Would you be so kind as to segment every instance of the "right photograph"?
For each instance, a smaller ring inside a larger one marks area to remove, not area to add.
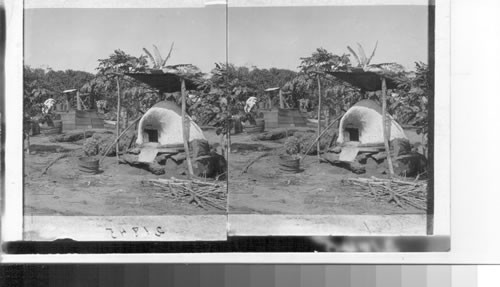
[[[412,236],[433,235],[434,203],[433,173],[434,71],[434,8],[427,5],[332,6],[256,7],[234,5],[230,2],[228,13],[228,60],[225,67],[231,122],[228,132],[229,171],[228,202],[228,236],[408,235]]]

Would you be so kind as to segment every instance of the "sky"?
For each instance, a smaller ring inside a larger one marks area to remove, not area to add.
[[[25,64],[34,67],[49,67],[55,70],[81,70],[94,73],[98,64],[97,60],[108,57],[116,48],[134,56],[143,54],[142,47],[151,50],[154,43],[166,56],[171,43],[175,42],[170,64],[190,63],[196,65],[204,72],[208,73],[216,62],[226,62],[226,31],[228,36],[227,49],[228,61],[233,64],[266,68],[274,67],[295,70],[300,63],[300,57],[307,57],[320,46],[335,54],[348,53],[347,46],[355,47],[358,41],[369,55],[378,39],[378,47],[372,63],[397,62],[412,70],[415,61],[427,62],[428,45],[427,6],[356,6],[229,8],[226,21],[226,8],[222,6],[212,6],[205,8],[128,9],[69,9],[61,8],[29,9],[25,10],[24,57]]]

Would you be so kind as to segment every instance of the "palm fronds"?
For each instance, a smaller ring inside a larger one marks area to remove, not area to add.
[[[369,64],[374,56],[377,48],[378,46],[378,42],[377,40],[374,48],[369,58],[368,57],[368,62],[367,60],[368,64]]]
[[[160,67],[163,62],[163,60],[160,52],[157,46],[155,45],[153,45],[154,50],[153,50],[155,57],[155,65]]]
[[[156,64],[156,63],[155,59],[151,53],[145,48],[143,48],[143,50],[149,58],[149,59],[153,65],[154,67]]]
[[[167,56],[162,63],[162,66],[165,66],[166,64],[166,63],[170,57],[173,49],[174,43],[173,41],[171,45],[168,53]]]
[[[360,43],[357,43],[358,52],[357,53],[349,46],[346,47],[355,58],[358,64],[358,67],[365,69],[370,63],[375,54],[376,50],[378,46],[378,41],[377,41],[373,50],[369,58],[367,58],[364,49]]]
[[[171,56],[172,50],[173,50],[174,42],[172,42],[168,53],[166,57],[167,58],[163,58],[159,49],[156,45],[153,45],[153,53],[152,53],[148,50],[145,48],[143,48],[144,53],[145,52],[149,59],[151,63],[153,69],[161,69],[165,67],[167,62]]]
[[[366,55],[363,48],[360,43],[356,43],[358,48],[358,54],[361,60],[362,65],[363,67],[367,65],[368,63]]]
[[[347,48],[350,52],[355,58],[358,64],[358,66],[361,66],[361,61],[356,52],[349,46],[347,46]]]

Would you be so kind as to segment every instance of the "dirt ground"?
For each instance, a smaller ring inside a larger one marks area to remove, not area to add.
[[[316,156],[307,156],[301,164],[302,172],[293,174],[281,171],[278,166],[280,141],[253,141],[251,135],[241,134],[232,137],[232,149],[229,164],[229,214],[299,214],[374,215],[397,214],[421,214],[425,211],[410,207],[401,208],[391,203],[366,196],[366,192],[356,187],[344,185],[341,180],[356,177],[385,177],[379,170],[367,168],[367,172],[361,175],[357,175],[345,169],[326,163],[320,163]],[[268,151],[272,154],[262,158],[253,164],[245,174],[241,172],[249,161]]]
[[[174,172],[169,173],[159,176],[153,174],[148,171],[125,164],[117,164],[116,157],[107,157],[100,167],[101,173],[94,175],[83,173],[78,170],[78,156],[74,156],[63,158],[50,167],[45,175],[41,175],[47,164],[64,152],[72,151],[76,154],[81,153],[83,140],[72,143],[52,143],[47,136],[38,135],[30,138],[30,155],[25,152],[24,169],[24,215],[51,215],[84,216],[170,215],[181,214],[195,215],[212,214],[225,214],[225,211],[212,208],[203,209],[183,201],[175,201],[164,196],[161,191],[141,184],[141,180],[152,178],[169,178],[174,177],[182,179],[184,175]]]
[[[115,157],[107,157],[101,166],[102,173],[91,175],[80,172],[77,165],[78,158],[77,154],[81,152],[83,141],[72,143],[53,143],[45,136],[39,135],[31,138],[30,154],[25,153],[24,194],[25,215],[107,216],[154,215],[166,215],[187,214],[191,215],[216,214],[225,214],[225,211],[214,209],[203,209],[183,201],[175,201],[162,195],[161,191],[142,185],[141,180],[151,178],[186,177],[176,172],[157,176],[145,170],[124,164],[117,164]],[[230,214],[352,214],[358,215],[401,214],[421,214],[426,212],[410,207],[400,208],[391,203],[367,197],[365,192],[357,188],[343,184],[341,180],[358,176],[345,169],[333,166],[327,163],[319,163],[315,156],[308,156],[302,163],[303,172],[295,174],[284,173],[278,169],[279,148],[283,145],[278,141],[253,141],[250,134],[233,135],[229,164],[229,181],[228,210]],[[40,175],[47,164],[62,153],[73,151],[75,156],[64,158],[56,162],[45,175]],[[250,160],[265,152],[271,152],[272,155],[261,158],[249,168],[247,173],[240,173]],[[211,144],[219,142],[219,138],[212,129],[204,132]],[[368,169],[367,173],[359,176],[364,177],[376,176],[383,177],[378,171]]]

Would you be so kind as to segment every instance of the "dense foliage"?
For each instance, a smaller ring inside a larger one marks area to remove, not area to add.
[[[242,110],[248,97],[256,97],[260,103],[271,101],[276,108],[279,100],[276,94],[265,92],[268,88],[280,87],[288,107],[298,108],[301,101],[307,101],[311,116],[315,118],[318,101],[318,80],[321,87],[322,107],[325,112],[322,118],[331,119],[363,98],[370,98],[380,101],[380,93],[363,93],[357,88],[335,78],[326,72],[331,71],[348,71],[353,67],[348,54],[336,55],[322,48],[316,49],[310,56],[301,58],[298,72],[279,68],[262,69],[255,67],[250,68],[218,63],[208,75],[204,75],[192,65],[166,65],[172,51],[172,46],[166,57],[163,57],[155,46],[152,53],[145,49],[146,54],[138,57],[132,56],[120,50],[116,50],[107,58],[98,60],[96,74],[70,70],[58,71],[24,66],[24,108],[26,117],[39,115],[44,101],[49,98],[59,99],[63,90],[77,88],[81,93],[90,95],[92,101],[105,100],[108,104],[108,119],[116,119],[117,86],[119,85],[122,98],[121,105],[131,117],[135,117],[159,101],[169,99],[179,102],[180,93],[163,94],[125,75],[128,72],[147,72],[154,69],[180,73],[184,76],[193,77],[199,84],[199,90],[189,91],[188,108],[189,113],[198,124],[216,126],[219,133],[227,133],[230,122],[235,116],[245,120],[247,116]],[[389,111],[400,123],[417,126],[420,132],[427,133],[428,117],[428,103],[434,99],[429,68],[425,63],[416,63],[415,72],[405,74],[397,79],[399,88],[389,92],[394,96],[388,97]],[[348,47],[357,62],[356,67],[372,71],[385,69],[388,64],[370,65],[375,49],[368,58],[359,44],[357,54],[352,48]],[[70,99],[70,105],[75,106],[75,99]],[[396,63],[390,63],[392,67],[400,68]]]
[[[399,80],[399,88],[396,92],[396,96],[391,99],[390,110],[400,122],[417,127],[417,132],[419,133],[428,134],[429,114],[429,102],[433,100],[434,92],[432,88],[432,83],[431,72],[429,69],[428,65],[421,62],[417,62],[415,72],[413,76]]]
[[[125,75],[125,73],[132,72],[144,72],[147,68],[147,60],[146,56],[135,57],[127,54],[120,50],[116,50],[107,58],[98,60],[97,74],[93,83],[88,87],[91,93],[100,93],[104,94],[104,98],[112,107],[116,106],[117,102],[118,88],[120,89],[121,105],[130,116],[136,116],[141,111],[150,107],[155,102],[159,100],[159,96],[156,91],[141,83]]]
[[[347,71],[352,67],[348,54],[337,55],[333,54],[322,48],[318,48],[311,56],[301,58],[300,70],[307,82],[303,90],[311,89],[315,96],[307,95],[315,108],[319,103],[318,90],[321,86],[321,98],[323,105],[322,110],[329,116],[335,116],[340,114],[343,110],[347,110],[351,105],[360,100],[363,96],[358,89],[342,81],[337,79],[326,72],[341,71]]]
[[[62,71],[55,71],[51,69],[33,68],[29,66],[24,66],[23,73],[24,73],[23,84],[23,104],[25,116],[29,117],[40,116],[44,101],[50,98],[61,99],[62,97],[62,91],[81,87],[95,76],[87,72],[70,70]],[[70,103],[74,104],[76,99],[70,98]]]

